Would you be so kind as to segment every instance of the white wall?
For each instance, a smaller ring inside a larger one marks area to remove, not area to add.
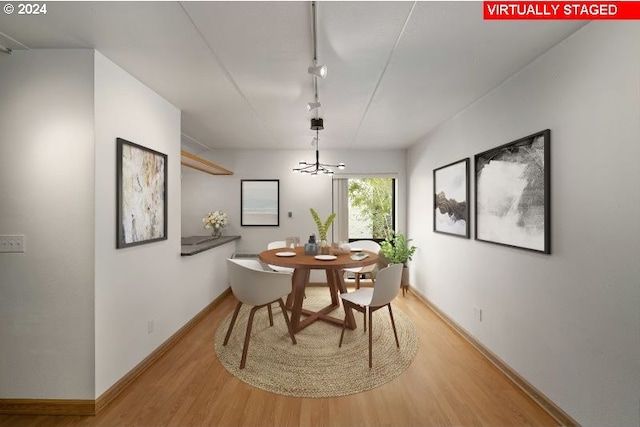
[[[226,279],[220,275],[219,282],[213,283],[217,264],[193,268],[198,261],[188,261],[180,256],[181,187],[180,180],[180,111],[96,51],[95,60],[96,173],[95,185],[97,197],[95,203],[95,253],[96,393],[98,397],[188,321],[226,288]],[[168,240],[121,249],[115,249],[116,200],[115,173],[117,136],[168,155]],[[232,248],[194,256],[211,258],[219,252]],[[152,319],[154,323],[154,333],[148,333],[148,323]]]
[[[595,22],[588,25],[444,125],[408,152],[409,198],[409,234],[420,248],[412,264],[412,282],[416,288],[580,423],[586,426],[636,426],[640,424],[640,91],[640,24],[636,22]],[[432,170],[449,163],[508,142],[546,128],[551,128],[551,193],[552,255],[546,255],[432,233],[433,196]],[[472,305],[483,308],[483,322],[474,321]]]
[[[283,240],[288,236],[299,236],[303,242],[307,241],[310,234],[318,232],[309,210],[312,206],[325,219],[332,211],[332,179],[327,176],[311,177],[292,172],[300,160],[311,160],[315,154],[312,150],[301,151],[293,150],[217,150],[198,154],[234,172],[233,176],[212,176],[186,167],[182,168],[182,231],[184,236],[205,235],[209,232],[203,228],[202,219],[208,211],[223,210],[229,215],[230,225],[224,230],[224,235],[242,235],[237,251],[245,253],[257,253],[265,249],[268,241]],[[404,207],[406,191],[405,154],[403,150],[357,151],[327,151],[320,152],[322,162],[335,164],[342,161],[348,166],[344,173],[395,173],[398,180],[399,229],[404,230],[406,214]],[[280,179],[280,227],[241,227],[240,222],[240,179]],[[287,212],[292,212],[292,219],[287,216]]]
[[[105,58],[92,50],[33,50],[0,57],[0,235],[25,234],[27,253],[0,255],[0,398],[65,399],[94,399],[104,392],[227,288],[225,259],[235,251],[235,243],[190,257],[180,257],[180,111]],[[115,171],[116,137],[121,137],[169,155],[168,240],[119,250],[115,250]],[[154,333],[147,333],[147,321],[154,320]]]
[[[26,235],[26,254],[0,254],[0,398],[92,399],[94,390],[93,263],[93,199],[93,52],[88,50],[33,50],[14,52],[10,55],[0,55],[0,235],[22,234]]]

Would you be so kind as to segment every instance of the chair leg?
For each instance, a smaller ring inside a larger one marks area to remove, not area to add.
[[[274,325],[273,320],[272,309],[271,304],[268,304],[267,306],[269,318],[270,326],[272,326]]]
[[[242,305],[242,304],[243,303],[239,302],[237,304],[230,323],[222,346],[226,346],[230,337],[231,333],[236,321],[239,312]]]
[[[346,315],[345,318],[343,322],[342,329],[340,337],[339,346],[340,349],[343,341],[344,334],[346,327]]]
[[[247,351],[248,353],[249,339],[251,334],[253,319],[256,311],[262,307],[258,306],[259,307],[253,307],[250,312],[249,318],[247,324],[242,356],[240,365],[240,369],[244,369],[246,363]]]
[[[293,344],[297,344],[290,321],[288,317],[286,307],[281,297],[278,301],[285,319],[286,324]]]
[[[372,312],[370,308],[370,306],[368,310],[369,324],[369,367],[371,370],[372,366],[372,328]]]
[[[342,328],[340,338],[339,344],[339,348],[340,348],[342,344],[345,331],[346,327],[347,317],[345,313],[345,317],[344,320],[342,324]],[[347,308],[346,301],[343,300],[343,307],[346,313]]]
[[[364,327],[364,332],[368,331],[367,330],[367,312],[368,308],[366,307],[365,306],[365,311],[363,311]]]
[[[390,303],[388,304],[389,312],[390,316],[394,334],[396,343],[398,348],[400,347],[398,337],[396,328],[392,311],[391,305]]]
[[[344,320],[342,324],[342,328],[340,338],[339,344],[339,348],[340,348],[342,344],[345,331],[346,328],[347,318],[346,312],[348,307],[349,307],[353,308],[352,304],[346,301],[347,300],[342,300],[344,311],[345,309],[345,316]]]

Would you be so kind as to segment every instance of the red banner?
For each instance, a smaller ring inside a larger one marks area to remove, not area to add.
[[[611,2],[597,1],[572,2],[568,1],[557,2],[551,1],[536,1],[532,2],[520,1],[485,1],[483,4],[484,20],[635,20],[640,19],[640,1],[615,1]]]

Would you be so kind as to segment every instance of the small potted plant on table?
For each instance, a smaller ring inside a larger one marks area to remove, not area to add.
[[[317,226],[320,241],[319,244],[320,248],[322,254],[328,254],[329,244],[327,241],[327,234],[328,230],[332,223],[335,218],[336,214],[332,213],[328,216],[327,220],[324,222],[320,219],[319,215],[312,207],[310,209],[311,214]]]

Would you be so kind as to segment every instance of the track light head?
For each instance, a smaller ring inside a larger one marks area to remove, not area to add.
[[[323,124],[323,119],[321,118],[312,118],[311,121],[311,125],[310,129],[313,130],[320,130],[324,129]]]
[[[323,79],[326,77],[327,73],[327,69],[326,65],[315,65],[317,66],[312,66],[308,67],[308,73],[314,75]]]
[[[307,104],[307,108],[310,112],[311,111],[320,107],[321,107],[321,103],[317,101],[315,102],[310,102]]]

